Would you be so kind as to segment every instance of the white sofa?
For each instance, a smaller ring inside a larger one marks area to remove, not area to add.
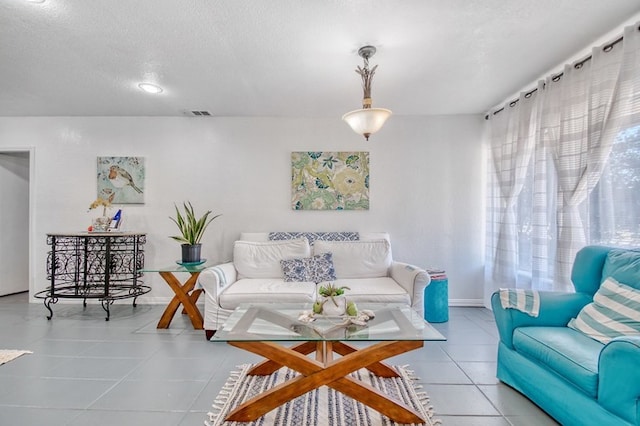
[[[309,259],[315,255],[331,253],[334,271],[320,271],[320,278],[327,273],[335,272],[335,279],[330,280],[338,286],[350,287],[346,294],[349,301],[360,302],[406,303],[422,314],[424,290],[430,281],[429,274],[422,268],[393,260],[389,235],[383,233],[242,233],[239,240],[234,243],[233,261],[207,268],[200,273],[198,283],[205,290],[204,327],[209,339],[239,304],[253,302],[275,303],[279,302],[294,303],[311,303],[316,300],[318,288],[323,282],[303,281],[286,281],[281,261],[299,262],[291,259]],[[270,240],[276,234],[305,234],[301,238]],[[337,240],[346,234],[358,240]],[[286,277],[291,280],[291,273]]]

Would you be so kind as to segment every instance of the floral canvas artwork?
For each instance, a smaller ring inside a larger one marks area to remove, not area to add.
[[[297,210],[369,210],[369,152],[292,152],[291,156],[292,168],[292,209]]]
[[[98,198],[107,199],[112,199],[112,204],[140,204],[144,203],[144,182],[145,178],[144,157],[97,157],[97,186]]]

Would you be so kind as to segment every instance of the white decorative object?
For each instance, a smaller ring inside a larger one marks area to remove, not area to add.
[[[345,296],[335,296],[331,297],[324,297],[320,300],[323,302],[322,314],[329,316],[340,316],[345,315],[347,302]]]

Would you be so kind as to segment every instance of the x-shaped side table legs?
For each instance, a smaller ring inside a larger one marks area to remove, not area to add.
[[[366,405],[387,416],[392,420],[399,423],[424,423],[424,419],[414,410],[400,402],[392,399],[378,390],[349,376],[352,372],[365,367],[374,372],[381,372],[388,377],[398,376],[391,368],[379,361],[423,346],[423,341],[389,341],[377,343],[363,349],[357,349],[340,342],[307,342],[288,348],[273,342],[243,341],[228,341],[229,344],[260,355],[268,359],[254,368],[249,374],[268,374],[283,365],[302,374],[298,377],[281,384],[245,402],[230,413],[225,420],[243,422],[252,421],[281,405],[320,386],[326,385]],[[323,362],[309,358],[305,355],[314,351],[321,352],[316,355]],[[334,351],[344,356],[333,361],[331,355]]]
[[[172,272],[164,271],[158,272],[176,294],[169,303],[157,325],[157,329],[167,329],[180,305],[182,304],[184,308],[184,312],[188,314],[194,329],[203,329],[203,317],[196,305],[199,296],[202,290],[193,290],[197,281],[199,272],[190,272],[191,275],[187,281],[182,285]]]

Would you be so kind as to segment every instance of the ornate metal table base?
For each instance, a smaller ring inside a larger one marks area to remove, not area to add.
[[[98,299],[106,313],[105,321],[110,319],[110,306],[115,300],[132,298],[134,308],[138,297],[149,292],[152,288],[144,285],[140,279],[142,273],[138,272],[144,265],[144,252],[143,247],[146,241],[146,235],[137,233],[107,233],[47,234],[47,244],[51,247],[47,260],[47,275],[50,285],[47,289],[36,293],[34,297],[44,299],[44,304],[49,312],[47,319],[51,320],[53,316],[51,305],[56,304],[60,298],[83,299],[83,307],[87,306],[87,299]]]

